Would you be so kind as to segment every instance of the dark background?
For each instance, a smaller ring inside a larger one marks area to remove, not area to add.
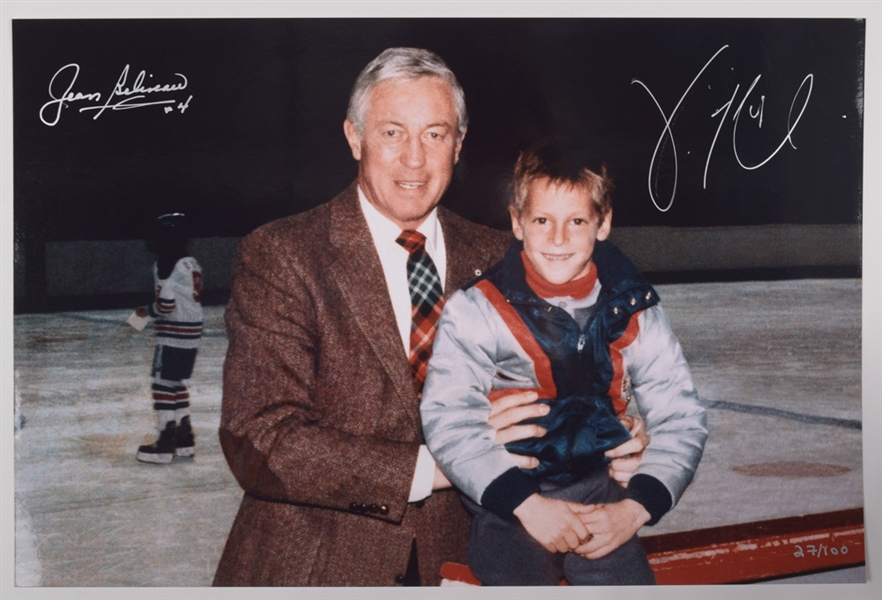
[[[156,215],[170,211],[186,211],[194,225],[193,237],[240,237],[266,221],[308,209],[331,198],[355,178],[357,168],[341,132],[349,91],[360,69],[389,46],[423,46],[445,58],[465,89],[471,122],[456,177],[443,203],[464,216],[492,226],[508,228],[503,197],[517,152],[543,136],[580,136],[605,159],[615,180],[615,227],[706,227],[775,224],[859,224],[861,216],[864,21],[844,19],[339,19],[139,20],[18,20],[13,22],[14,146],[16,259],[28,263],[28,284],[35,289],[47,243],[55,241],[145,239]],[[53,74],[70,62],[82,67],[73,91],[110,93],[126,64],[130,65],[129,86],[142,69],[160,83],[178,83],[175,73],[187,75],[187,90],[149,98],[191,99],[185,112],[153,106],[124,111],[78,112],[91,101],[71,103],[53,128],[39,118]],[[675,199],[666,213],[653,206],[648,189],[649,166],[665,122],[648,91],[631,80],[643,81],[668,116],[704,65],[727,44],[686,95],[672,123],[674,139],[663,137],[652,178],[661,207],[667,205],[672,194],[675,144],[678,171]],[[758,75],[738,124],[738,153],[748,166],[765,160],[786,137],[789,111],[808,103],[789,143],[760,169],[746,170],[737,164],[732,147],[733,113]],[[719,126],[705,190],[702,186],[703,169]],[[720,128],[722,115],[712,115],[734,96],[734,103]],[[812,90],[797,91],[808,74],[813,76]],[[762,98],[762,125],[748,113],[758,109]]]

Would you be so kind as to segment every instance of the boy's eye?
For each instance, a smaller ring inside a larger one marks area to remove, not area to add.
[[[581,218],[577,218],[573,219],[574,224],[579,225],[581,225],[585,223],[585,220]]]
[[[545,224],[547,221],[547,219],[543,217],[538,217],[533,221],[536,222],[538,224]]]

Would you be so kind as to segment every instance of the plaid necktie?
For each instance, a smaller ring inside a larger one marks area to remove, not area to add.
[[[412,303],[412,320],[410,344],[410,363],[414,378],[418,395],[421,395],[437,325],[444,301],[440,279],[434,263],[425,250],[425,236],[415,231],[406,230],[395,240],[410,253],[407,264],[408,281]]]

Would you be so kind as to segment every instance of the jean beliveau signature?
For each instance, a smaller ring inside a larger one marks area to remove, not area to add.
[[[674,134],[671,126],[684,100],[700,77],[716,58],[729,45],[724,45],[704,65],[689,85],[670,114],[666,114],[649,88],[641,80],[633,79],[631,84],[638,84],[644,88],[661,114],[664,121],[664,127],[655,147],[649,169],[648,186],[651,200],[659,211],[666,212],[672,207],[676,193],[679,164]],[[765,165],[787,145],[796,148],[791,137],[807,106],[811,95],[814,77],[809,73],[802,81],[792,98],[787,119],[786,134],[774,150],[764,159],[749,165],[742,160],[738,145],[738,127],[746,104],[762,75],[757,75],[749,87],[732,115],[732,148],[735,159],[740,167],[746,170],[755,170]],[[660,205],[653,183],[653,176],[658,176],[659,151],[666,139],[670,142],[673,164],[673,182],[670,196],[665,206]],[[708,150],[703,179],[703,187],[707,189],[707,174],[712,154],[723,125],[738,96],[740,84],[736,84],[731,97],[711,114],[711,118],[716,118],[722,114],[713,139]],[[761,95],[757,104],[748,106],[747,115],[756,121],[758,129],[762,128],[766,97]],[[797,102],[807,85],[807,89],[800,107]]]
[[[145,100],[149,95],[174,93],[184,91],[188,85],[187,77],[179,73],[174,74],[179,80],[173,83],[155,84],[144,82],[149,77],[145,70],[140,71],[131,84],[128,83],[130,66],[126,64],[112,90],[102,104],[102,93],[98,92],[85,93],[73,90],[80,71],[80,65],[71,62],[59,69],[49,81],[48,94],[51,99],[42,106],[39,112],[40,119],[46,126],[54,126],[58,124],[64,108],[77,102],[90,102],[95,103],[79,107],[79,112],[95,111],[93,120],[101,116],[105,110],[117,111],[164,105],[164,112],[169,113],[176,109],[183,113],[189,106],[192,94],[184,102],[173,98]]]

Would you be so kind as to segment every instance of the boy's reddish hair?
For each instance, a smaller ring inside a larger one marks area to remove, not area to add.
[[[516,215],[521,215],[526,205],[528,188],[535,181],[542,178],[548,178],[554,185],[565,185],[582,187],[588,191],[594,201],[594,210],[600,223],[612,209],[611,194],[614,188],[613,179],[609,176],[605,163],[601,163],[592,170],[580,156],[578,152],[569,149],[558,143],[547,143],[521,152],[515,166],[511,190],[509,205]]]

